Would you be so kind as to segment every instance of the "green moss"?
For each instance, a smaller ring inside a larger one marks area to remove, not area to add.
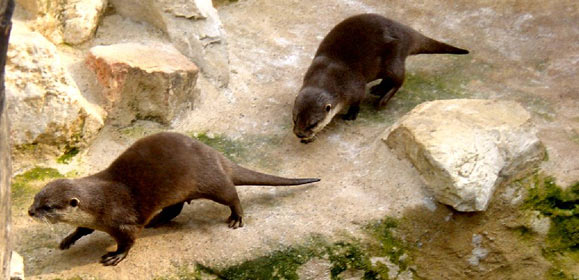
[[[210,267],[197,264],[194,270],[189,269],[185,273],[179,272],[173,277],[156,278],[159,279],[199,279],[199,273],[203,273],[207,276],[212,275],[221,279],[299,279],[298,271],[300,267],[315,258],[327,261],[330,265],[329,272],[332,279],[342,279],[343,273],[347,271],[357,271],[361,273],[363,279],[388,279],[389,270],[383,259],[387,259],[400,267],[400,271],[408,270],[409,262],[406,258],[406,246],[403,241],[395,237],[393,231],[397,225],[397,221],[389,217],[373,223],[365,227],[366,239],[355,239],[347,236],[343,240],[331,243],[321,236],[314,236],[304,244],[275,251],[269,254],[249,260],[240,264],[223,268]]]
[[[386,217],[386,218],[369,226],[368,228],[373,238],[377,241],[372,248],[376,255],[388,257],[391,262],[399,266],[401,270],[405,270],[408,268],[409,264],[405,257],[406,251],[409,249],[403,241],[394,235],[394,231],[398,226],[398,221],[390,217]]]
[[[564,190],[556,185],[552,177],[541,178],[540,175],[535,175],[536,183],[533,187],[529,189],[529,195],[525,202],[526,207],[537,210],[542,214],[551,218],[552,224],[549,233],[549,250],[579,250],[579,182]]]
[[[73,157],[77,155],[80,151],[79,148],[75,147],[67,147],[65,151],[57,160],[57,162],[63,164],[67,164],[71,162]]]
[[[218,276],[223,279],[253,279],[257,280],[261,279],[265,280],[270,279],[299,279],[297,269],[308,261],[313,256],[313,251],[306,247],[298,247],[294,248],[289,248],[282,250],[276,251],[268,255],[257,258],[219,271],[204,266],[204,270]]]
[[[40,182],[48,179],[59,178],[65,177],[55,169],[49,168],[36,167],[22,174],[13,177],[11,187],[11,196],[14,204],[19,204],[27,198],[32,197],[39,187],[32,184],[35,182]]]
[[[230,159],[236,162],[240,161],[247,153],[247,148],[239,141],[235,141],[222,135],[215,135],[204,133],[195,133],[190,136],[195,139],[215,149],[223,154]]]
[[[551,226],[549,230],[543,250],[543,255],[552,262],[554,266],[549,274],[552,279],[571,279],[569,278],[556,278],[562,275],[565,275],[563,263],[567,262],[570,258],[576,264],[579,259],[579,181],[568,188],[563,189],[555,184],[554,178],[550,177],[545,177],[540,174],[534,174],[530,180],[529,194],[524,204],[524,208],[536,210],[551,219]]]
[[[281,145],[283,135],[246,135],[239,139],[235,140],[223,135],[204,132],[202,133],[190,133],[191,137],[210,146],[220,152],[235,163],[242,164],[247,163],[253,165],[257,165],[271,169],[276,169],[280,161],[270,152],[276,150],[270,148]]]

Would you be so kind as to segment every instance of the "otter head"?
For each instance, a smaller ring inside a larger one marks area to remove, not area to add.
[[[74,213],[79,211],[81,202],[76,193],[76,189],[72,180],[66,179],[59,179],[49,183],[38,193],[36,195],[33,203],[28,210],[28,214],[33,218],[40,221],[46,221],[53,224],[59,222],[75,224],[75,218],[70,218],[72,217],[79,216]]]
[[[335,104],[332,96],[322,89],[308,87],[301,90],[295,101],[293,109],[293,120],[294,126],[293,131],[296,136],[301,139],[301,143],[308,143],[315,140],[315,135],[325,127],[339,111],[341,108],[341,104]]]

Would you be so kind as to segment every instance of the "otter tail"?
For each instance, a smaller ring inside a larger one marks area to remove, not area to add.
[[[417,54],[467,54],[470,52],[464,49],[458,48],[453,46],[427,37],[419,34],[419,38],[417,38],[416,43],[413,49],[410,54],[412,55]]]
[[[297,179],[280,177],[266,174],[250,170],[234,164],[232,177],[234,185],[258,185],[279,186],[298,185],[311,183],[320,181],[320,179],[314,178],[301,178]]]

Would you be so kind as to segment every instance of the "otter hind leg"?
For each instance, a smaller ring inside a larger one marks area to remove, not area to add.
[[[243,219],[243,212],[239,198],[233,183],[225,183],[225,186],[217,187],[214,188],[220,190],[210,194],[206,194],[205,197],[214,201],[221,204],[229,206],[231,211],[231,214],[227,220],[228,226],[234,229],[244,226]]]
[[[389,60],[384,63],[383,68],[379,77],[383,78],[379,84],[375,86],[370,89],[370,93],[377,96],[381,96],[376,105],[380,108],[384,107],[387,103],[401,87],[404,81],[405,71],[404,61],[397,60],[393,61]]]
[[[167,223],[174,218],[179,215],[183,208],[185,202],[181,202],[164,208],[163,207],[162,211],[149,221],[149,223],[144,227],[149,228],[156,227]]]

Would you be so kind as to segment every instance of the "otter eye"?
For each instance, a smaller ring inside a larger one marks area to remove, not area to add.
[[[72,198],[70,201],[70,205],[71,207],[75,207],[78,206],[79,200],[76,198]]]
[[[328,112],[331,110],[332,106],[331,104],[326,104],[325,107],[325,111]]]

